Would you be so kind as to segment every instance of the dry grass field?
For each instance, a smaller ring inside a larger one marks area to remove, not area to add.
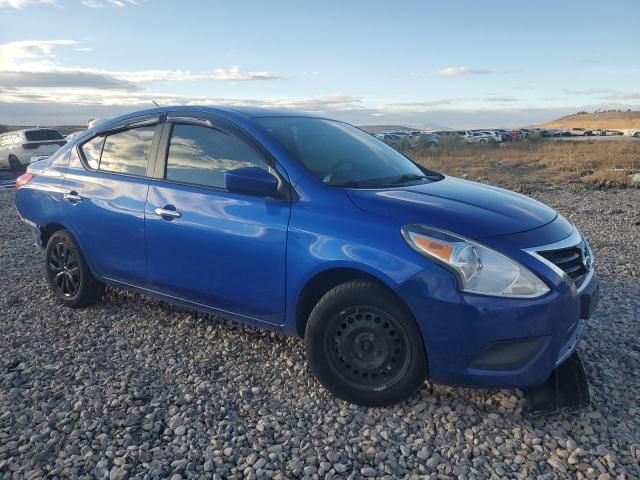
[[[456,142],[445,142],[436,149],[419,152],[411,151],[407,152],[412,158],[428,168],[447,174],[466,177],[470,179],[512,184],[529,183],[533,182],[556,183],[579,181],[593,183],[614,182],[630,184],[629,174],[640,172],[640,141],[607,142],[599,141],[558,141],[538,139],[540,140],[506,144],[468,144]]]
[[[589,113],[569,115],[538,126],[545,128],[557,128],[564,129],[575,128],[598,129],[635,129],[640,128],[640,111],[628,111],[624,112],[614,111],[609,112]]]

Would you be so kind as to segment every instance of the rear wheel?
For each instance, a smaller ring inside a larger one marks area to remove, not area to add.
[[[60,230],[52,235],[47,244],[46,251],[46,265],[48,281],[58,301],[64,305],[76,308],[92,305],[100,299],[104,291],[105,285],[94,277],[87,265],[85,260],[77,244],[68,231]]]
[[[306,349],[311,369],[325,387],[337,396],[352,403],[368,406],[383,406],[393,404],[407,399],[423,384],[426,377],[426,362],[424,346],[414,320],[395,296],[384,287],[369,281],[354,281],[337,286],[322,297],[311,313],[305,334]]]
[[[19,171],[24,169],[17,157],[13,155],[11,155],[8,160],[9,160],[9,165],[11,170],[15,171]]]

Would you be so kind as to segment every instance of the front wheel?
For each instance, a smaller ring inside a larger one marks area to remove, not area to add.
[[[65,230],[60,230],[52,235],[47,244],[46,251],[46,270],[49,283],[59,303],[71,307],[77,308],[89,306],[99,301],[104,291],[105,285],[96,279],[88,267],[79,247],[69,232]]]
[[[9,166],[12,171],[20,171],[24,169],[24,168],[18,159],[18,158],[13,155],[11,155],[8,160],[9,160]]]
[[[311,370],[325,387],[338,397],[350,402],[366,406],[386,406],[408,399],[425,381],[427,370],[425,348],[415,321],[396,297],[384,287],[369,281],[352,281],[335,287],[323,296],[311,313],[305,334],[306,349]]]

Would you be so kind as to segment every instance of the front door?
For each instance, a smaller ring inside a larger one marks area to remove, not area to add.
[[[213,123],[181,117],[167,120],[159,157],[165,156],[166,164],[160,178],[151,180],[145,214],[149,288],[165,294],[231,313],[276,324],[283,323],[285,299],[285,262],[287,230],[290,210],[290,200],[245,195],[229,192],[225,189],[225,173],[232,169],[249,166],[273,169],[265,155],[240,134],[219,121]]]

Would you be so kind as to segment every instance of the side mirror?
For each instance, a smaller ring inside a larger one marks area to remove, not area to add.
[[[231,192],[259,196],[268,196],[273,195],[277,192],[278,186],[278,180],[271,174],[262,168],[256,167],[243,167],[226,172],[225,178],[227,190]]]

